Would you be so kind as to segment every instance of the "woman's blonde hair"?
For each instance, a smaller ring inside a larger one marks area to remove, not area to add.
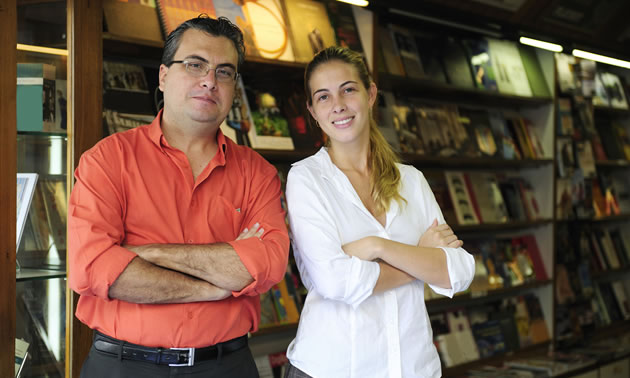
[[[401,205],[405,200],[399,193],[401,178],[400,173],[396,165],[400,160],[380,131],[370,112],[369,118],[370,128],[368,166],[370,170],[370,177],[371,193],[378,211],[387,211],[392,200],[396,200]],[[314,71],[322,64],[332,61],[339,61],[351,65],[355,68],[364,87],[368,90],[372,82],[366,66],[360,54],[347,48],[333,46],[320,51],[309,63],[306,68],[304,82],[308,104],[312,107],[312,95],[309,81]]]

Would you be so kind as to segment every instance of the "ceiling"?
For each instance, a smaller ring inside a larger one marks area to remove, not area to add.
[[[394,9],[427,17],[431,17],[494,31],[507,38],[515,38],[522,35],[558,43],[564,46],[566,52],[570,52],[572,48],[581,48],[585,50],[624,59],[630,60],[630,1],[626,0],[370,0],[370,8],[380,15],[391,14]]]

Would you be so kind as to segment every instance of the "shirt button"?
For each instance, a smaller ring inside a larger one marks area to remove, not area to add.
[[[188,243],[193,243],[193,241],[194,240],[190,239],[189,238]]]
[[[193,315],[192,312],[188,312],[188,319],[193,319]]]

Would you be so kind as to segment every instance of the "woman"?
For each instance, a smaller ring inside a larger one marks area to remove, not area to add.
[[[474,275],[474,258],[461,248],[462,243],[448,226],[422,173],[410,166],[398,164],[395,155],[371,118],[371,111],[377,92],[360,55],[348,49],[331,47],[317,54],[306,68],[305,84],[308,110],[328,137],[329,145],[310,157],[294,164],[287,178],[287,202],[295,256],[302,279],[308,291],[296,337],[288,348],[289,367],[286,377],[439,377],[441,370],[424,301],[424,282],[428,283],[437,293],[449,296],[468,287]]]

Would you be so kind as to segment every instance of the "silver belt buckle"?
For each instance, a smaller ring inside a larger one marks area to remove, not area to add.
[[[170,350],[175,351],[188,351],[188,359],[187,363],[180,363],[182,364],[176,363],[170,364],[168,365],[173,367],[184,366],[193,366],[194,364],[195,348],[170,348]]]

